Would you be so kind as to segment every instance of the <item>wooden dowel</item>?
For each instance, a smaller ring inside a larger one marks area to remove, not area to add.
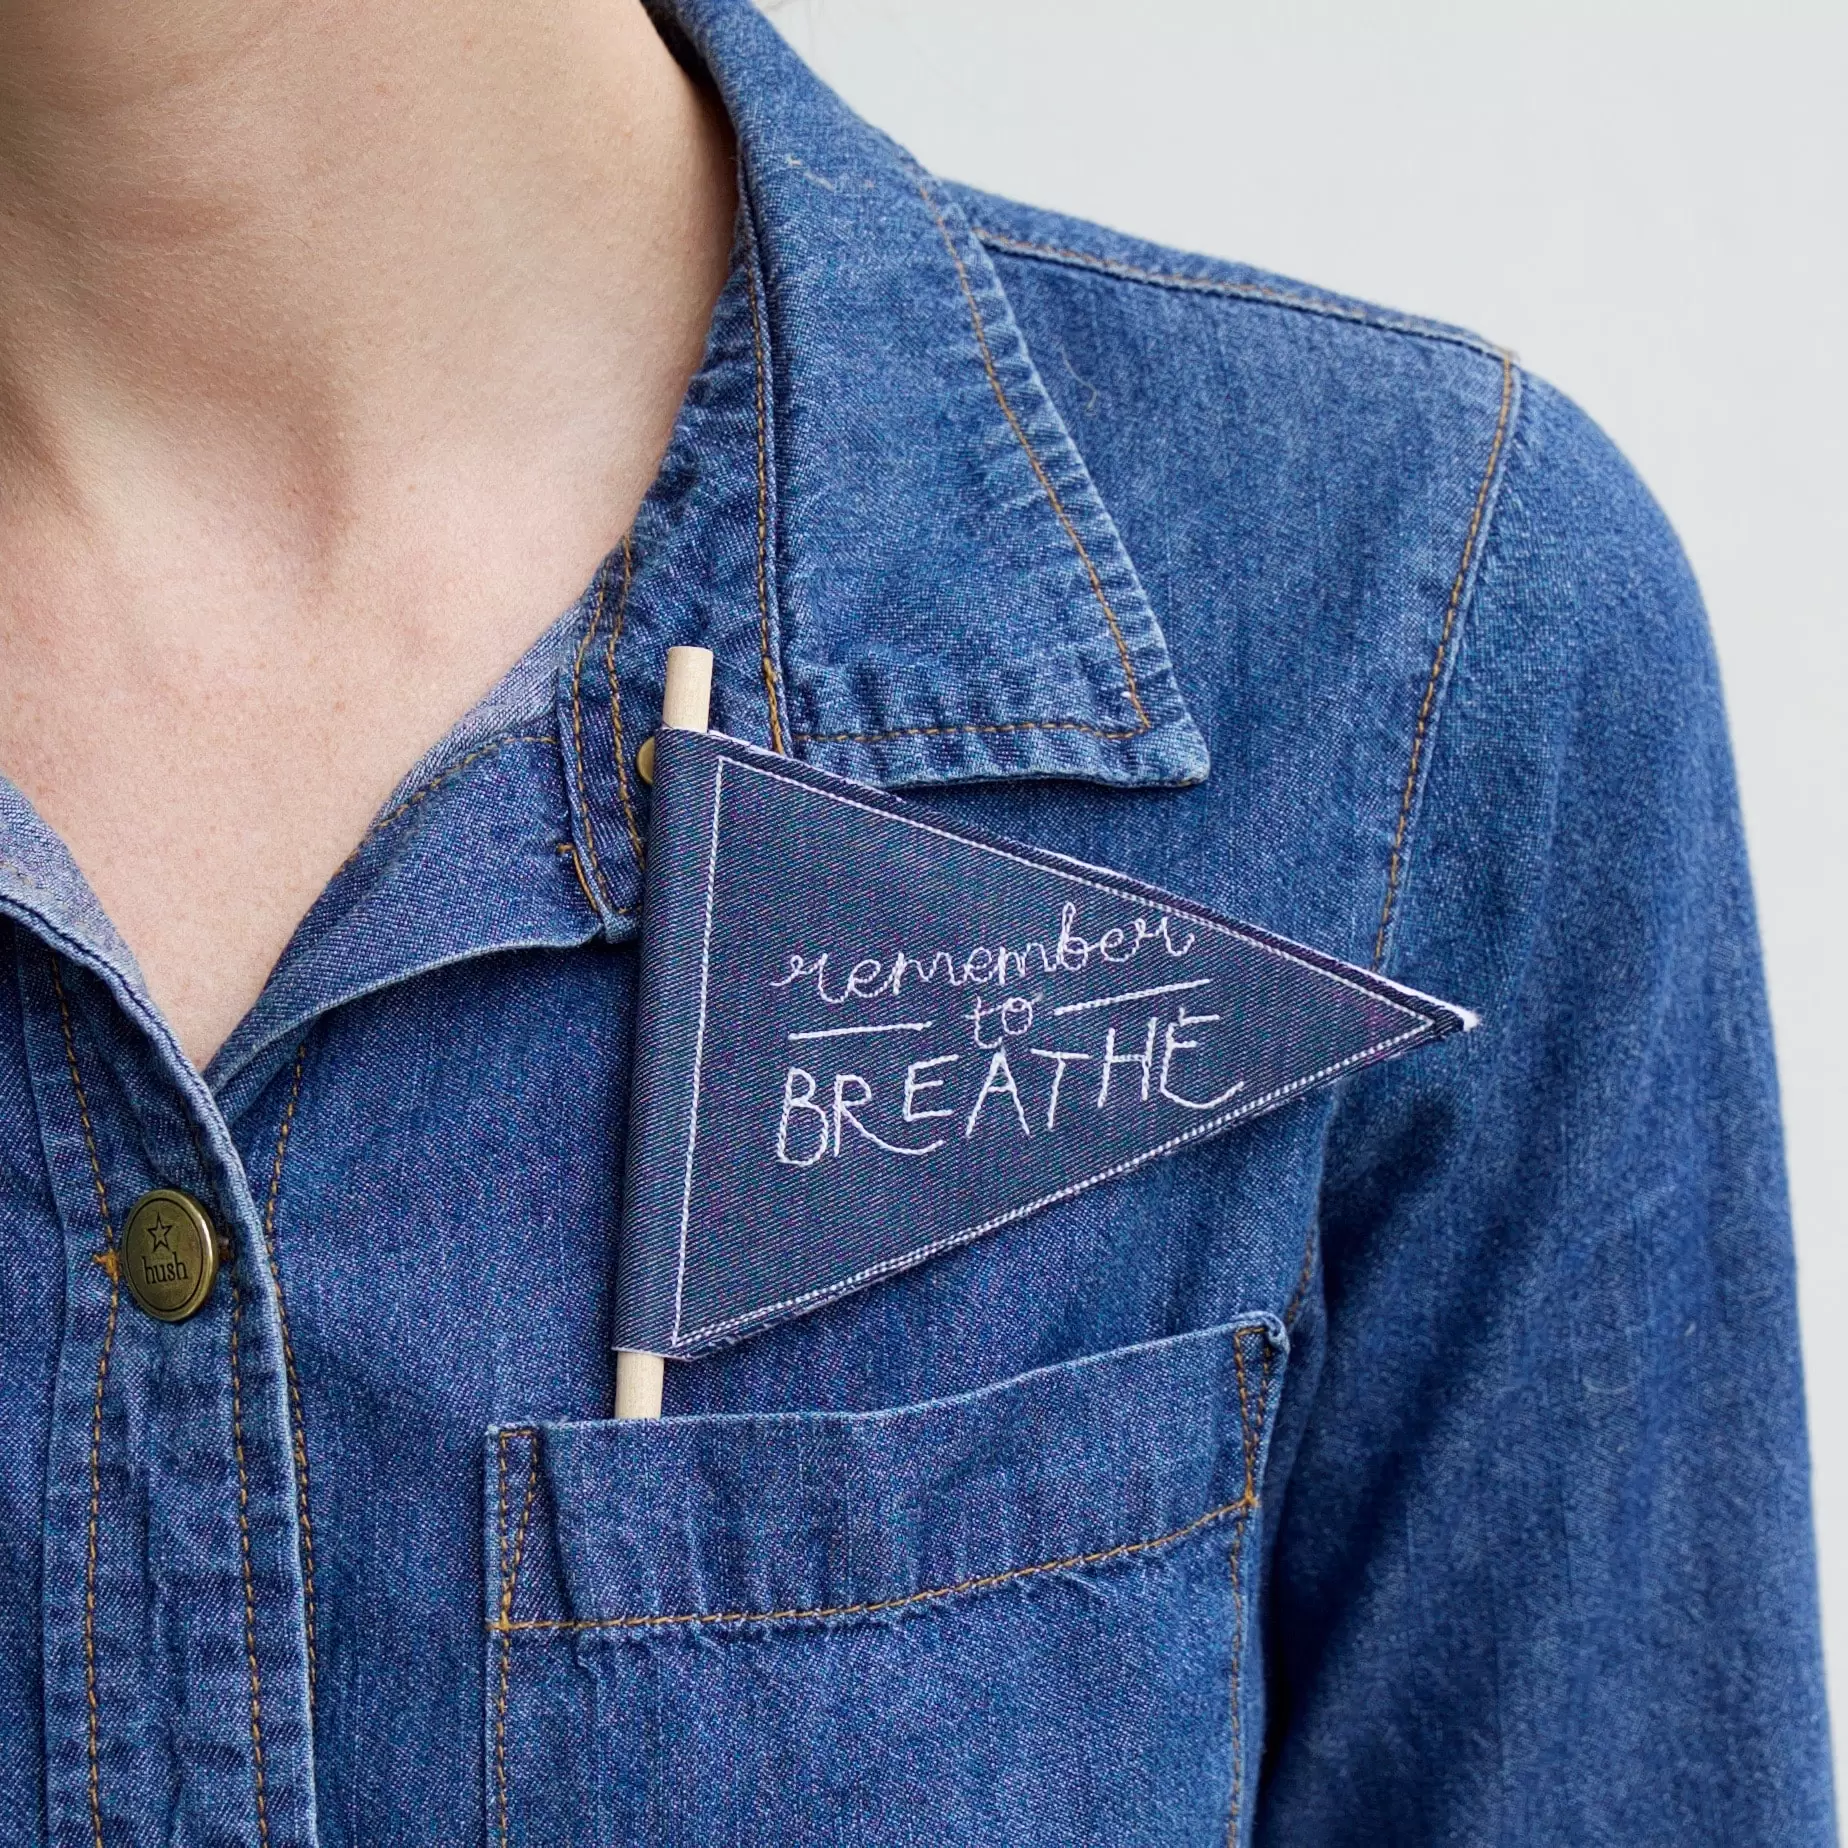
[[[668,649],[663,700],[662,725],[673,728],[703,732],[709,728],[711,687],[714,669],[714,657],[710,650],[696,647],[676,646]]]
[[[712,652],[703,648],[678,646],[668,649],[661,724],[677,729],[703,731],[709,728],[711,688],[714,664]],[[661,1414],[665,1363],[660,1355],[623,1349],[617,1352],[613,1415],[619,1419],[658,1419]]]
[[[665,1366],[661,1356],[640,1351],[622,1350],[617,1353],[613,1415],[618,1419],[659,1419],[662,1410]]]

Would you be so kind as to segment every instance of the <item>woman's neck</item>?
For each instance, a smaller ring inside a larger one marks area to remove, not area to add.
[[[644,424],[660,424],[654,374],[684,370],[723,272],[731,199],[724,125],[672,60],[636,0],[449,0],[441,7],[381,0],[0,0],[0,470],[32,465],[78,498],[146,446],[172,445],[194,467],[214,453],[234,463],[241,499],[267,479],[291,505],[340,521],[343,499],[397,473],[424,445],[504,439],[507,414],[572,416],[571,405],[625,403]]]
[[[299,919],[401,775],[571,601],[630,522],[658,466],[726,273],[736,195],[728,123],[664,47],[632,0],[0,0],[0,764],[64,836],[192,1056],[202,1064],[249,1005]]]

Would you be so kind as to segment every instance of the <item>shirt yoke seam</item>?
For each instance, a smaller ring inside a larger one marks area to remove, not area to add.
[[[1493,487],[1501,468],[1515,395],[1515,369],[1511,353],[1501,353],[1500,399],[1495,426],[1476,492],[1413,729],[1388,863],[1387,878],[1372,959],[1374,969],[1383,967],[1402,889],[1418,793],[1448,665],[1453,657],[1457,626],[1486,532]]]
[[[1273,284],[1211,276],[1185,270],[1161,270],[1074,246],[1051,244],[976,223],[973,234],[990,250],[1028,261],[1091,272],[1117,281],[1179,293],[1216,297],[1323,317],[1382,332],[1449,345],[1499,361],[1505,349],[1482,337],[1410,316],[1404,316]]]

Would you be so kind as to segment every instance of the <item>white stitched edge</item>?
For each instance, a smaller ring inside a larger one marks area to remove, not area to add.
[[[703,1044],[707,1018],[711,942],[719,844],[723,773],[727,758],[719,756],[713,784],[713,806],[706,886],[704,926],[702,944],[700,1001],[683,1192],[682,1221],[676,1280],[672,1340],[677,1345],[681,1337],[680,1327],[690,1227],[690,1214],[703,1061]]]

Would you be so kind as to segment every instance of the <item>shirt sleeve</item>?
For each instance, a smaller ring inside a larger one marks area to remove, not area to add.
[[[1559,394],[1529,382],[1429,735],[1386,944],[1386,973],[1480,1009],[1483,1028],[1439,1054],[1365,1075],[1342,1098],[1328,1144],[1316,1268],[1303,1298],[1267,1481],[1267,1749],[1256,1835],[1259,1844],[1825,1844],[1834,1839],[1792,1256],[1773,1063],[1753,913],[1717,674],[1698,593],[1668,523],[1609,443]]]

